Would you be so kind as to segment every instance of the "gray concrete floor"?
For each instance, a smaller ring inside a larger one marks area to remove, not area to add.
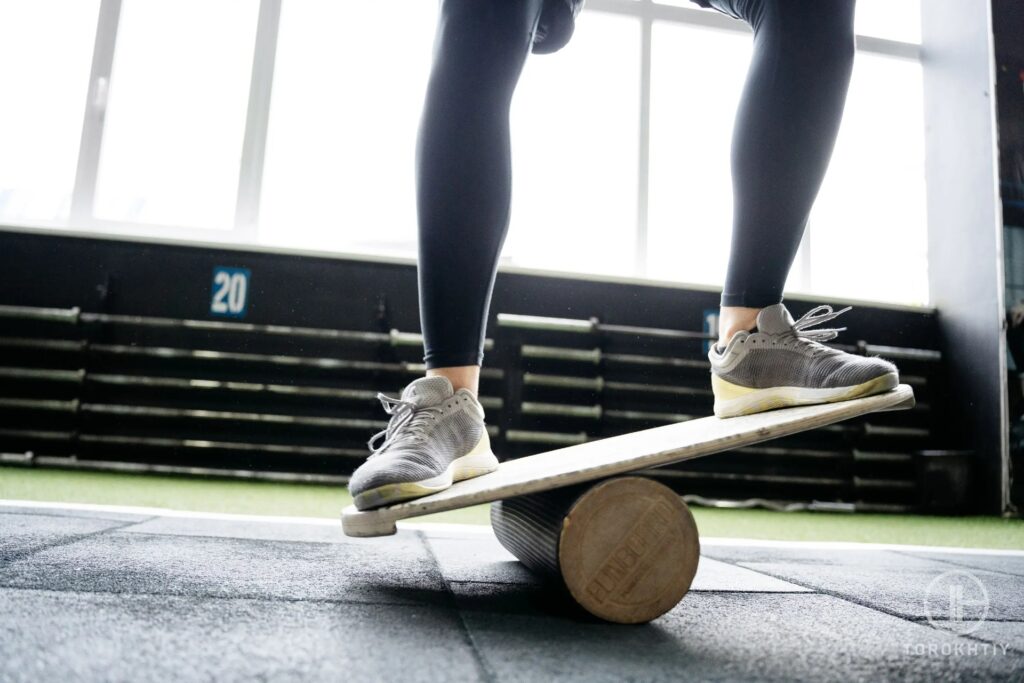
[[[499,546],[490,534],[456,527],[407,530],[385,539],[348,539],[336,525],[183,518],[63,509],[0,506],[0,681],[301,680],[395,681],[704,680],[1024,680],[1024,556],[722,544],[706,543],[694,588],[674,610],[649,625],[623,626],[601,623],[577,611],[558,589],[538,581]],[[950,593],[948,584],[961,586],[962,622],[940,598]]]

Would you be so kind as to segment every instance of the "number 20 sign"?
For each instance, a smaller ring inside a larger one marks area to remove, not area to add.
[[[218,266],[213,270],[213,284],[211,306],[211,315],[241,318],[245,317],[251,273],[249,269]]]

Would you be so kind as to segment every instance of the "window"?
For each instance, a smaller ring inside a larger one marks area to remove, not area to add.
[[[135,223],[225,229],[233,227],[238,182],[240,150],[244,133],[258,4],[228,0],[123,0],[111,77],[93,214],[100,219]]]
[[[0,75],[5,104],[0,109],[0,201],[0,220],[11,222],[63,221],[69,213],[82,131],[82,123],[100,0],[33,0],[29,2],[8,2],[0,4],[0,64],[5,65]]]
[[[921,42],[921,0],[857,0],[855,30],[859,35],[917,44]]]
[[[926,305],[928,301],[927,238],[925,185],[922,75],[920,63],[861,53],[857,58],[843,122],[831,163],[810,219],[810,272],[806,293]]]
[[[416,250],[414,151],[439,4],[420,0],[348,3],[331,0],[40,0],[0,5],[0,57],[20,65],[2,76],[9,105],[0,112],[0,221],[143,235],[412,258]],[[733,121],[753,46],[746,25],[686,0],[590,0],[571,45],[559,54],[529,58],[513,104],[513,208],[503,265],[655,279],[717,287],[724,282],[731,236],[732,198],[729,160]],[[920,13],[922,0],[857,0],[858,55],[844,121],[831,165],[787,286],[787,292],[916,304],[928,302]]]
[[[282,246],[407,256],[415,255],[416,225],[414,187],[414,155],[417,127],[429,68],[437,3],[414,0],[394,0],[390,2],[340,3],[333,0],[305,0],[300,3],[284,3],[281,14],[260,213],[260,242]]]
[[[635,18],[596,14],[584,18],[570,50],[529,60],[513,102],[513,209],[510,230],[503,252],[503,262],[513,265],[557,270],[622,275],[634,274],[637,215],[640,25]]]
[[[730,144],[735,110],[740,97],[751,52],[751,37],[745,33],[714,31],[681,24],[657,22],[653,26],[652,59],[651,146],[648,275],[661,279],[720,286],[724,282],[732,225],[732,198],[730,160]]]
[[[841,131],[826,178],[810,219],[801,257],[795,261],[786,286],[787,292],[920,304],[927,304],[927,240],[925,209],[922,75],[919,62],[860,52],[857,57]],[[734,116],[751,54],[750,34],[715,31],[682,24],[654,22],[652,46],[652,102],[648,276],[719,287],[724,282],[731,234],[732,199],[729,155]],[[877,276],[864,277],[865,268]]]

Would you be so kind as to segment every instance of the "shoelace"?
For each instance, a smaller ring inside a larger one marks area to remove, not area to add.
[[[376,456],[389,446],[403,440],[416,440],[422,438],[425,425],[428,420],[433,420],[436,410],[432,408],[422,408],[414,402],[392,397],[378,392],[377,397],[380,401],[386,413],[392,416],[386,428],[371,437],[367,444],[371,452],[369,458]],[[379,446],[375,445],[382,437],[383,441]]]
[[[848,328],[825,328],[812,330],[806,329],[831,320],[852,309],[852,305],[835,312],[830,305],[819,305],[806,313],[793,323],[793,335],[799,340],[806,340],[812,342],[825,342],[836,338],[840,332]]]

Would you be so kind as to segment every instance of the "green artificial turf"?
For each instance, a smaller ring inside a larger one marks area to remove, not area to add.
[[[128,474],[49,469],[32,469],[13,467],[0,467],[0,499],[11,499],[168,508],[178,510],[256,515],[340,518],[340,511],[352,501],[346,488],[342,486],[295,483],[285,483],[145,474]],[[487,507],[477,507],[421,518],[428,521],[488,524]]]
[[[337,486],[274,483],[185,477],[0,467],[0,499],[138,506],[221,513],[337,518],[341,509],[352,501],[345,488]],[[806,512],[785,513],[762,510],[692,508],[702,536],[805,541],[840,541],[942,546],[1024,549],[1024,521],[984,517],[939,517],[912,515]],[[423,521],[474,524],[488,524],[488,509],[485,505],[419,518]]]

